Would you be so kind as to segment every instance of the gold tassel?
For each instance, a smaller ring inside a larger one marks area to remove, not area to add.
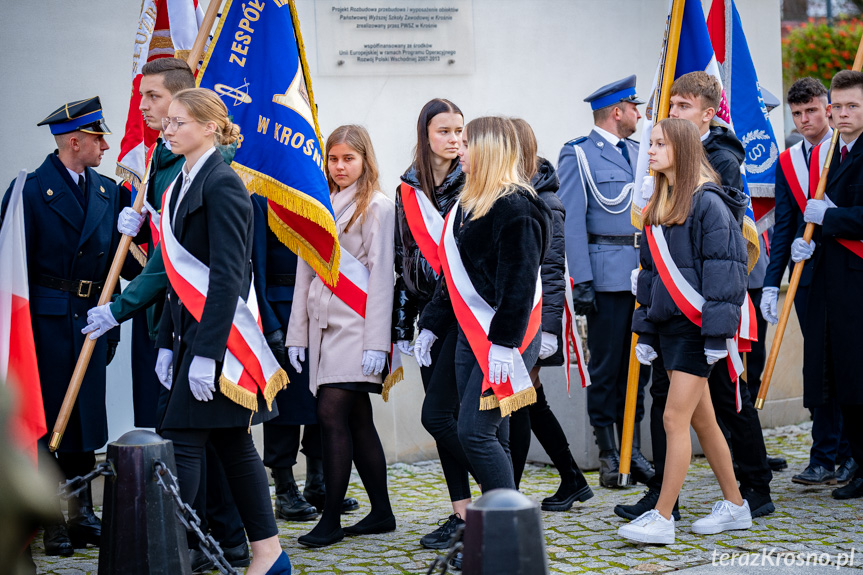
[[[760,251],[759,237],[754,223],[750,218],[746,217],[744,221],[743,230],[743,235],[747,242],[748,264],[747,269],[748,273],[752,271],[759,257]]]
[[[290,382],[287,374],[285,370],[281,368],[275,372],[267,382],[264,391],[264,397],[267,405],[268,411],[272,411],[272,403],[277,393],[286,387]]]
[[[530,405],[536,402],[536,389],[532,386],[528,388],[510,396],[503,398],[500,402],[501,417],[504,417],[519,409]]]
[[[147,257],[146,255],[139,246],[133,243],[130,243],[129,250],[130,253],[139,264],[143,267],[147,264]]]
[[[241,387],[236,383],[232,382],[222,374],[220,377],[220,390],[222,394],[235,403],[254,412],[257,412],[257,392],[252,392]]]
[[[399,367],[393,372],[388,375],[383,383],[382,398],[385,403],[389,400],[389,392],[395,385],[404,379],[404,371],[403,367]]]
[[[499,407],[500,405],[497,397],[494,394],[481,396],[480,401],[480,405],[479,410],[482,411],[491,410]]]

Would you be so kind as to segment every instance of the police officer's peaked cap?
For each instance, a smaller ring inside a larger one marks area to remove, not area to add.
[[[97,96],[92,98],[66,103],[36,125],[38,126],[49,125],[52,135],[58,135],[78,131],[94,134],[112,134],[104,121],[100,98]]]
[[[644,102],[637,97],[635,91],[636,79],[636,75],[632,75],[625,78],[606,85],[600,88],[584,99],[585,102],[590,103],[592,110],[597,110],[617,104],[619,102],[630,102],[636,104],[643,104]]]

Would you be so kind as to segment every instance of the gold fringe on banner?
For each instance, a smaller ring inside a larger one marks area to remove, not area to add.
[[[147,264],[147,256],[137,244],[131,243],[129,247],[129,252],[138,263],[143,267]]]
[[[272,411],[272,404],[277,393],[285,388],[290,382],[287,374],[285,370],[280,368],[268,381],[264,391],[264,398],[267,405],[268,411]]]
[[[383,383],[382,396],[383,401],[386,402],[389,400],[389,392],[395,385],[404,379],[404,367],[400,367],[388,375]],[[397,349],[396,353],[400,353]]]
[[[743,236],[747,242],[748,264],[747,269],[748,273],[752,271],[759,257],[760,251],[759,237],[756,228],[754,221],[748,217],[744,217]]]
[[[145,185],[140,176],[129,168],[120,164],[118,164],[115,170],[115,174],[123,180],[127,182],[134,187],[137,192],[141,192],[144,191]]]
[[[289,7],[297,43],[301,66],[303,72],[306,88],[308,93],[311,111],[314,122],[314,128],[317,136],[320,149],[325,150],[321,136],[317,115],[317,110],[314,99],[311,80],[308,70],[308,66],[297,12],[294,0],[289,0]]]

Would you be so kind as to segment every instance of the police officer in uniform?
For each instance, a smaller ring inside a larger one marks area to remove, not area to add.
[[[576,313],[587,317],[589,333],[588,344],[590,355],[589,371],[592,384],[587,390],[588,413],[600,452],[600,485],[607,487],[617,487],[619,459],[614,427],[621,433],[628,373],[631,333],[630,323],[635,300],[631,292],[630,274],[638,265],[638,250],[641,234],[631,223],[630,208],[638,144],[629,138],[635,131],[640,115],[636,106],[643,103],[635,94],[636,75],[633,75],[602,87],[583,100],[591,105],[595,126],[589,135],[566,142],[560,154],[558,169],[560,188],[558,194],[566,209],[566,250],[570,274],[574,281],[573,296]],[[640,422],[643,417],[643,391],[649,377],[649,369],[641,369],[631,467],[632,479],[646,483],[654,474],[653,468],[640,452]]]
[[[28,174],[23,194],[31,315],[46,420],[49,431],[54,426],[85,337],[80,330],[86,325],[87,311],[97,303],[121,236],[115,225],[119,213],[131,198],[111,180],[94,171],[108,147],[103,137],[110,133],[105,123],[99,97],[64,104],[37,125],[49,125],[58,146],[33,173]],[[47,437],[40,441],[40,466],[49,465],[54,458],[67,479],[88,473],[95,467],[95,451],[105,445],[108,433],[105,401],[106,367],[114,353],[106,338],[97,342],[58,452],[52,455],[47,451]],[[102,525],[93,512],[90,486],[69,501],[68,533],[58,504],[56,522],[46,526],[44,539],[46,554],[68,556],[88,544],[99,545]],[[124,278],[134,275],[141,267],[130,257],[123,271]],[[11,186],[3,198],[2,211],[4,216],[11,194]]]

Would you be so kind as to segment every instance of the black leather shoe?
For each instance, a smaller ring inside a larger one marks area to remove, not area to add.
[[[192,573],[196,575],[209,572],[216,569],[214,562],[208,558],[204,552],[197,548],[194,548],[189,550],[191,569],[192,569]]]
[[[272,468],[272,474],[274,479],[276,499],[275,506],[275,518],[290,521],[309,521],[317,517],[318,509],[303,498],[295,481],[291,468]]]
[[[660,490],[649,488],[639,501],[632,505],[616,505],[613,512],[620,517],[626,519],[633,520],[650,510],[655,508],[659,498]],[[679,501],[676,501],[672,513],[675,522],[680,520],[680,514],[678,505]]]
[[[853,458],[849,457],[840,465],[835,474],[838,485],[846,483],[852,479],[857,471],[859,466]]]
[[[69,499],[69,514],[68,529],[69,537],[74,548],[85,548],[87,544],[99,546],[101,539],[101,521],[95,514],[93,510],[92,495],[89,485],[76,496]]]
[[[803,472],[792,477],[792,482],[805,485],[835,485],[837,482],[834,471],[829,471],[822,466],[817,466],[809,465]]]
[[[251,561],[250,557],[249,544],[244,540],[240,545],[229,547],[223,547],[223,555],[232,567],[245,567],[249,566]]]
[[[613,425],[602,427],[595,427],[594,432],[599,449],[600,477],[600,486],[610,488],[616,488],[620,487],[618,483],[619,469],[619,453],[617,449]]]
[[[633,432],[631,456],[630,461],[630,477],[632,484],[640,482],[646,485],[655,476],[655,470],[653,466],[640,451],[641,437],[640,426],[636,425]],[[619,425],[618,430],[622,432],[622,425]]]
[[[765,516],[775,511],[775,507],[769,494],[760,493],[749,487],[740,487],[741,496],[749,502],[751,517],[754,518]]]
[[[448,549],[450,541],[457,530],[464,523],[459,514],[455,513],[441,523],[439,527],[430,533],[420,539],[420,543],[424,548],[431,549]]]
[[[64,522],[61,519],[59,522],[45,525],[43,535],[43,541],[46,555],[68,557],[74,555],[74,549],[70,539]]]
[[[343,540],[345,535],[344,530],[340,527],[338,527],[330,533],[323,535],[318,535],[314,533],[314,530],[308,534],[298,537],[298,542],[306,547],[319,548],[334,544]]]
[[[772,471],[781,471],[788,468],[787,462],[784,458],[778,457],[767,457],[768,465]]]
[[[848,482],[845,486],[836,489],[832,492],[832,496],[834,499],[841,500],[863,497],[863,478],[857,477]]]
[[[582,475],[579,473],[579,481],[572,483],[562,483],[555,494],[542,500],[541,507],[542,511],[564,512],[571,509],[575,501],[584,502],[592,498],[594,494],[592,490]]]
[[[391,515],[382,519],[372,521],[367,517],[355,524],[344,528],[344,533],[351,536],[360,535],[377,534],[391,532],[396,530],[396,521],[395,516]]]

